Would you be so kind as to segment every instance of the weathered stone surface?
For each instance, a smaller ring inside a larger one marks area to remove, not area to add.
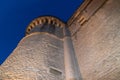
[[[71,32],[75,35],[72,36],[73,39],[75,51],[76,53],[80,68],[83,79],[84,80],[120,80],[120,0],[108,0],[91,18],[90,20],[83,25],[81,26],[77,21],[73,23],[70,27]],[[74,32],[75,31],[77,32]]]
[[[83,8],[78,9],[77,11],[69,21],[68,26],[72,34],[72,39],[74,44],[75,52],[77,56],[77,59],[79,64],[82,77],[83,80],[120,80],[120,0],[102,0],[104,4],[104,1],[108,1],[101,7],[97,7],[99,3],[96,4],[93,2],[92,4],[92,1],[96,1],[97,0],[85,0],[85,7],[83,4]],[[55,36],[48,34],[40,34],[36,33],[38,34],[30,35],[28,36],[21,41],[18,46],[8,58],[2,65],[2,67],[0,67],[0,80],[52,80],[64,80],[64,74],[63,53],[63,41]],[[54,30],[56,31],[54,34],[58,35],[60,32],[58,27]],[[80,16],[82,11],[89,14],[86,15],[91,15],[86,18],[84,17],[86,16],[83,12],[82,15],[84,16]],[[29,28],[33,28],[30,25],[28,29],[29,31]],[[91,8],[89,7],[90,5],[88,4],[91,4]],[[101,6],[101,2],[100,4],[99,6]],[[87,10],[84,9],[87,8]],[[94,11],[91,10],[94,9]]]
[[[64,70],[63,53],[63,41],[58,38],[57,39],[55,35],[54,38],[52,34],[52,37],[50,34],[44,33],[45,34],[35,33],[37,34],[32,34],[28,36],[27,36],[22,40],[21,41],[17,47],[13,52],[6,60],[1,66],[0,73],[2,74],[0,75],[3,79],[4,80],[63,80],[64,78]],[[57,73],[61,73],[60,74],[56,74],[49,71],[52,70]],[[9,77],[6,77],[7,76]]]

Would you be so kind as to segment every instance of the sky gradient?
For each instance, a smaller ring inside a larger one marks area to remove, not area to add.
[[[1,0],[0,3],[0,35],[0,63],[1,65],[4,61],[16,47],[19,42],[25,35],[25,30],[28,24],[34,19],[40,16],[47,15],[55,16],[59,18],[65,22],[70,18],[75,11],[80,5],[83,1],[84,0]]]

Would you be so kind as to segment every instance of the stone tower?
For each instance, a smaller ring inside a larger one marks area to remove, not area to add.
[[[26,35],[20,42],[17,47],[13,52],[6,60],[2,65],[2,66],[5,70],[5,74],[7,75],[9,80],[63,80],[64,76],[64,70],[63,53],[64,53],[63,48],[63,39],[62,41],[63,35],[63,27],[65,27],[65,24],[59,20],[53,17],[47,16],[43,17],[40,17],[32,21],[28,27],[27,27],[26,31]]]
[[[1,74],[0,76],[2,80],[64,80],[66,76],[66,80],[79,80],[78,71],[77,64],[76,64],[74,52],[73,47],[71,42],[69,30],[65,27],[67,27],[63,22],[58,19],[54,17],[48,16],[42,16],[32,21],[29,25],[26,30],[26,35],[20,42],[16,48],[13,52],[0,67]],[[66,71],[66,75],[65,74]]]
[[[34,20],[28,27],[26,31],[26,35],[14,51],[8,58],[0,67],[0,79],[5,80],[120,80],[120,0],[85,0],[82,4],[75,12],[68,21],[67,25],[58,19],[48,16],[41,17],[37,19]],[[72,44],[73,41],[73,46]],[[75,53],[74,51],[75,48]],[[80,68],[80,73],[79,71]]]

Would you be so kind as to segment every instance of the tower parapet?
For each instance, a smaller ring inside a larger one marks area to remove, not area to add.
[[[65,27],[65,23],[64,23],[60,20],[54,17],[50,16],[43,16],[38,18],[37,18],[31,22],[28,26],[26,30],[26,35],[28,35],[35,32],[45,32],[56,35],[58,37],[63,38],[63,27]]]

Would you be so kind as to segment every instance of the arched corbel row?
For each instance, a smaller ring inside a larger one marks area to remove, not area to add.
[[[51,16],[44,16],[37,18],[31,22],[28,26],[26,30],[26,36],[31,30],[31,29],[38,25],[43,24],[48,24],[55,25],[57,27],[61,27],[59,28],[65,27],[65,24],[63,22],[56,18]]]

